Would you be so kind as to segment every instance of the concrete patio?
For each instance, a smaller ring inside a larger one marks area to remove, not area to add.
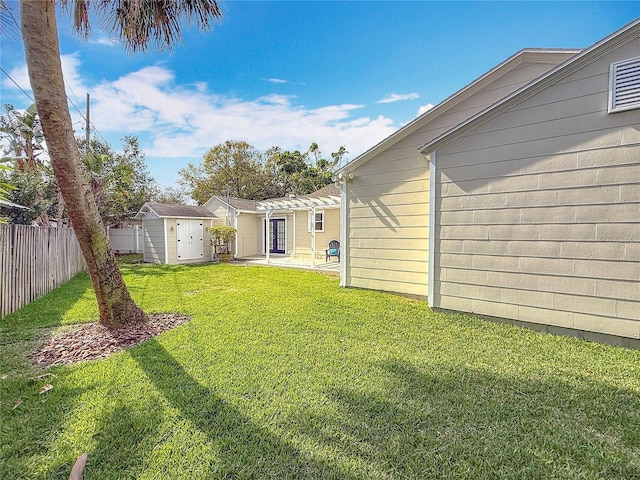
[[[326,263],[317,263],[312,267],[309,260],[285,256],[272,255],[270,257],[268,263],[265,255],[259,255],[237,258],[234,263],[240,263],[248,265],[260,265],[284,268],[292,268],[297,269],[319,271],[339,275],[340,271],[340,263],[337,261],[333,261]]]

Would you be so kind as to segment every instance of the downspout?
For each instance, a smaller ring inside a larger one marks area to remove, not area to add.
[[[264,238],[265,245],[266,263],[270,263],[270,247],[269,243],[270,233],[270,220],[273,210],[268,209],[266,210],[265,225],[265,240]]]
[[[235,209],[233,209],[233,216],[232,227],[236,229],[234,236],[234,253],[233,251],[234,259],[238,254],[238,220],[239,212]]]
[[[315,228],[316,208],[313,204],[311,214],[311,268],[315,268],[316,241]]]
[[[341,183],[339,183],[341,195],[340,216],[340,281],[339,286],[344,287],[348,285],[347,278],[347,266],[346,266],[348,258],[347,224],[348,222],[347,183],[345,178]]]
[[[292,217],[293,215],[292,226],[292,231],[293,229],[292,235],[292,239],[293,243],[292,248],[292,257],[295,257],[296,255],[296,210],[293,210]]]
[[[431,308],[435,307],[435,246],[436,222],[436,152],[434,151],[429,154],[429,211],[428,254],[428,303]]]

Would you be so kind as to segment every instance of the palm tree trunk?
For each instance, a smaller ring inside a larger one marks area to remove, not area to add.
[[[144,312],[134,303],[126,287],[111,248],[82,164],[73,131],[64,86],[57,31],[54,0],[20,0],[21,26],[29,75],[55,175],[73,227],[83,253],[96,295],[100,314],[100,323],[110,328],[115,328],[131,322],[143,322],[146,318]]]

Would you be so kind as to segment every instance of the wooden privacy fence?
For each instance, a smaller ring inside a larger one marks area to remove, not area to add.
[[[53,289],[63,284],[85,268],[85,263],[78,243],[72,228],[52,228],[17,225],[0,225],[0,319],[35,299],[45,295]]]

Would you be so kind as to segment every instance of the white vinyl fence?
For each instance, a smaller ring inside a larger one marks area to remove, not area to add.
[[[114,253],[120,254],[143,253],[143,237],[142,228],[136,226],[131,227],[119,228],[109,227],[108,231],[109,242]]]
[[[69,228],[52,228],[18,225],[0,225],[0,318],[6,316],[63,284],[85,268],[85,263],[73,230]]]

